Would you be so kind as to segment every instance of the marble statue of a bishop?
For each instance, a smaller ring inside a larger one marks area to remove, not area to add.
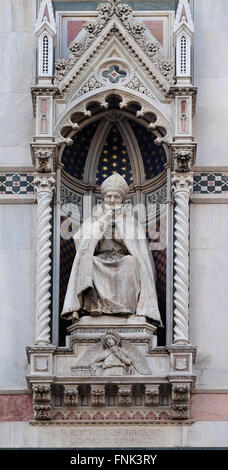
[[[96,213],[93,217],[86,220],[74,236],[76,252],[67,289],[62,313],[62,317],[66,319],[77,319],[86,314],[91,316],[108,315],[138,315],[150,318],[161,325],[161,321],[158,306],[155,283],[155,268],[153,258],[146,238],[145,231],[140,223],[128,212],[123,204],[129,189],[127,184],[123,177],[116,173],[104,181],[101,186],[101,190],[103,198],[103,204],[98,206]]]

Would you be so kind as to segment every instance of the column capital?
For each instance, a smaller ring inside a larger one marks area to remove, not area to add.
[[[189,196],[193,189],[193,173],[190,172],[183,175],[184,174],[173,173],[172,180],[172,190],[174,194],[174,195],[178,192],[185,192],[189,194]]]
[[[55,185],[55,180],[54,176],[51,175],[47,176],[43,176],[39,175],[35,177],[34,180],[35,191],[37,194],[41,192],[48,192],[52,193],[54,191]]]

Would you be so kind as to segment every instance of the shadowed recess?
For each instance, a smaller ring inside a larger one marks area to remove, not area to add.
[[[163,172],[165,163],[167,162],[166,155],[162,145],[157,146],[154,142],[156,137],[149,131],[139,124],[138,124],[130,120],[130,124],[132,128],[138,143],[140,150],[144,166],[145,176],[146,180],[153,178]]]
[[[64,166],[65,171],[74,177],[80,180],[83,180],[86,159],[88,154],[89,148],[91,144],[93,138],[99,124],[99,121],[96,121],[77,133],[73,138],[74,144],[69,147],[65,147],[61,161]]]

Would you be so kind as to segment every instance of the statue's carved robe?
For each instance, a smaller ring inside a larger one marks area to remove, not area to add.
[[[110,220],[101,220],[102,212],[100,216],[85,221],[74,236],[76,248],[76,253],[68,285],[62,314],[83,310],[98,314],[111,314],[124,313],[135,314],[148,317],[161,323],[160,314],[158,308],[157,297],[155,285],[155,270],[154,263],[143,228],[132,216],[123,213],[115,217],[115,235],[109,233],[112,229]]]

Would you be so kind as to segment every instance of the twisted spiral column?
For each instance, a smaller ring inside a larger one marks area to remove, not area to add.
[[[35,191],[37,195],[37,240],[36,263],[36,314],[35,337],[35,345],[41,345],[50,344],[50,326],[49,326],[51,314],[50,307],[50,281],[51,257],[50,259],[51,249],[51,243],[50,239],[51,233],[51,226],[50,222],[51,216],[51,202],[52,200],[55,181],[53,177],[43,177],[39,176],[34,179]]]
[[[174,269],[175,272],[174,277],[174,344],[180,343],[185,344],[189,343],[189,199],[192,189],[193,179],[191,174],[185,175],[181,175],[175,174],[172,179],[172,187],[174,195]]]

